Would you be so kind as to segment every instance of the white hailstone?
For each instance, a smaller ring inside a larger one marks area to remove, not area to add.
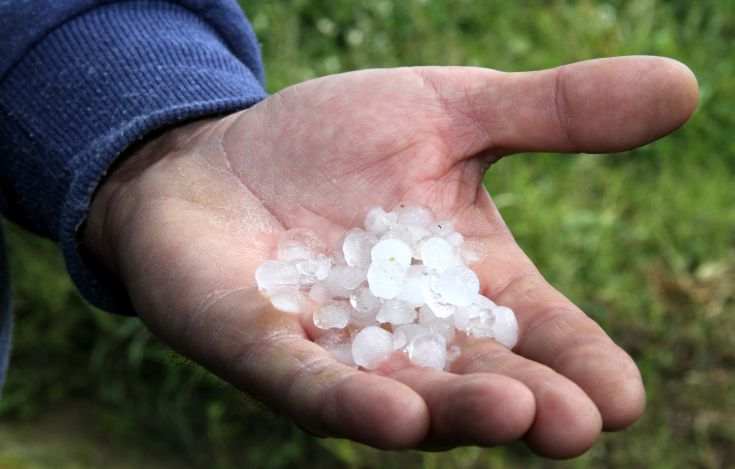
[[[469,322],[471,318],[469,314],[468,308],[463,307],[461,308],[456,308],[456,309],[451,319],[452,319],[454,326],[458,331],[467,332],[469,326]]]
[[[327,278],[323,281],[323,285],[327,288],[332,298],[349,298],[352,290],[346,288],[343,284],[343,278],[345,271],[349,267],[342,265],[335,265],[330,271]]]
[[[478,262],[483,258],[477,251],[475,246],[479,243],[463,243],[459,248],[460,257],[461,257],[465,264],[469,264]]]
[[[424,334],[428,334],[431,332],[428,327],[420,324],[415,324],[404,324],[394,328],[394,349],[398,350],[403,348],[416,336]]]
[[[337,266],[337,265],[342,266],[346,266],[347,264],[343,254],[342,249],[334,249],[329,256],[332,265]]]
[[[356,289],[366,278],[366,273],[365,268],[344,266],[334,266],[329,272],[328,276],[324,281],[324,285],[329,289],[331,296],[338,298],[349,298],[351,294],[352,290]]]
[[[287,287],[279,287],[268,291],[269,298],[273,307],[281,311],[294,314],[307,312],[308,307],[308,302],[304,294],[295,288]]]
[[[318,283],[312,286],[309,291],[308,297],[315,302],[319,304],[323,304],[328,302],[331,298],[331,295],[327,287],[322,284]]]
[[[495,327],[496,323],[496,317],[494,312],[495,308],[492,309],[478,309],[472,312],[476,314],[469,319],[466,330],[472,336],[480,338],[494,338],[496,333]]]
[[[329,276],[324,280],[323,284],[328,291],[331,298],[349,298],[351,291],[343,287],[339,275],[339,270],[345,266],[334,266],[330,272]]]
[[[441,335],[434,333],[417,335],[411,340],[406,347],[410,360],[418,366],[428,367],[438,370],[443,370],[446,363],[447,352],[445,339]]]
[[[371,250],[377,241],[374,236],[360,229],[355,228],[348,231],[344,238],[342,249],[345,261],[348,266],[354,266],[365,267],[369,265],[371,260]]]
[[[471,302],[469,305],[457,308],[453,317],[455,328],[460,331],[469,332],[470,321],[477,318],[489,317],[494,318],[492,315],[492,310],[496,305],[488,298],[478,293],[473,297]],[[473,322],[476,323],[480,320]]]
[[[323,254],[319,254],[315,260],[317,264],[314,274],[317,280],[321,281],[327,278],[329,271],[332,267],[332,263],[330,258]]]
[[[375,244],[371,251],[371,257],[373,264],[378,263],[394,263],[407,268],[411,265],[412,251],[409,245],[398,239],[384,239]]]
[[[425,266],[438,272],[442,272],[448,268],[458,264],[459,260],[455,252],[455,248],[446,239],[435,236],[424,241],[420,246],[420,256]]]
[[[314,324],[321,329],[342,328],[346,327],[349,323],[352,309],[346,301],[333,301],[320,306],[314,313],[313,318]]]
[[[294,265],[299,273],[299,284],[304,287],[308,287],[313,285],[317,282],[326,279],[331,268],[331,261],[325,254],[318,254],[314,259],[303,259],[295,261]]]
[[[427,227],[433,220],[433,214],[428,208],[418,205],[409,205],[401,204],[398,210],[398,223],[405,225],[415,225],[423,227]]]
[[[425,325],[429,323],[437,321],[439,318],[436,316],[428,305],[422,305],[418,310],[419,315],[418,318],[418,324]]]
[[[425,281],[421,285],[423,297],[426,305],[436,317],[445,318],[452,316],[456,310],[455,306],[448,303],[444,300],[438,290],[438,278],[434,275],[428,275]]]
[[[422,290],[422,283],[426,281],[427,277],[426,268],[422,265],[411,265],[407,271],[405,281],[400,292],[396,298],[407,302],[415,307],[419,307],[425,303]]]
[[[368,369],[373,369],[389,357],[393,350],[393,335],[389,332],[377,326],[367,326],[355,335],[352,345],[352,354],[354,362],[358,365]]]
[[[491,300],[487,297],[481,294],[476,294],[469,306],[471,309],[471,316],[475,317],[480,315],[487,311],[492,311],[497,305]]]
[[[493,311],[495,318],[495,332],[494,339],[507,347],[511,349],[516,345],[518,338],[518,325],[516,317],[514,313],[509,307],[499,306],[493,309]]]
[[[362,312],[352,309],[349,325],[359,329],[369,326],[377,325],[378,322],[376,318],[377,310],[367,311]]]
[[[436,333],[442,335],[448,343],[454,338],[456,330],[454,326],[454,315],[450,315],[449,317],[437,317],[428,306],[423,306],[419,309],[418,324],[425,328],[426,332]]]
[[[313,231],[305,228],[296,228],[285,231],[279,235],[277,246],[277,255],[279,260],[290,261],[298,259],[310,259],[314,258],[320,253],[324,251],[324,246],[322,242]]]
[[[384,301],[376,317],[376,321],[383,323],[389,323],[393,325],[409,324],[416,320],[417,314],[415,307],[408,303],[400,300],[392,299]]]
[[[350,325],[357,327],[364,327],[370,325],[375,325],[376,321],[376,315],[381,305],[380,299],[376,298],[367,287],[360,286],[351,293],[350,298],[350,303],[352,306]]]
[[[433,235],[441,237],[445,237],[449,235],[454,232],[454,223],[449,220],[442,220],[431,223],[429,226],[429,230]]]
[[[348,366],[356,366],[352,357],[352,346],[350,333],[345,329],[329,329],[321,336],[314,341],[328,351],[329,351],[336,360]]]
[[[369,288],[361,286],[352,291],[350,298],[350,303],[357,312],[375,312],[381,307],[381,301],[373,295]]]
[[[479,293],[479,280],[476,274],[472,270],[465,266],[459,265],[447,269],[440,274],[437,281],[437,290],[442,300],[450,304],[461,307],[471,305],[473,298]]]
[[[385,299],[391,299],[396,297],[402,290],[406,275],[406,268],[396,262],[384,261],[382,262],[373,262],[368,269],[367,278],[370,291],[377,297]]]
[[[395,228],[391,230],[391,234],[395,233],[398,239],[400,239],[407,243],[415,252],[418,248],[418,245],[420,241],[431,236],[431,232],[425,227],[411,224],[412,225],[399,225]]]
[[[461,350],[459,346],[455,345],[448,349],[446,359],[446,364],[445,368],[448,372],[454,361],[458,359],[461,355]]]
[[[352,343],[347,343],[334,346],[329,350],[336,360],[345,365],[352,367],[357,367],[352,356]]]
[[[338,344],[349,343],[351,342],[351,336],[348,330],[344,329],[331,329],[326,331],[320,336],[314,342],[325,348],[329,348],[333,346]]]
[[[497,305],[479,293],[479,279],[467,265],[485,256],[484,247],[471,240],[466,242],[450,220],[434,220],[430,210],[424,207],[403,204],[394,212],[386,212],[378,206],[370,210],[365,219],[365,231],[356,228],[347,232],[328,258],[324,253],[324,246],[312,231],[304,229],[289,230],[281,235],[278,242],[278,260],[264,262],[256,271],[256,281],[260,290],[268,297],[275,308],[292,313],[306,312],[317,303],[313,318],[315,325],[327,331],[316,341],[342,363],[373,370],[395,350],[404,350],[415,365],[447,370],[462,351],[457,345],[448,348],[458,330],[475,337],[492,338],[510,349],[517,343],[518,323],[511,309]],[[392,333],[379,327],[379,323],[389,324]]]
[[[464,239],[463,235],[458,232],[454,231],[446,236],[445,240],[446,239],[448,243],[455,247],[458,247],[462,245],[464,241]]]
[[[367,269],[360,267],[345,267],[340,276],[341,281],[341,285],[345,288],[349,290],[354,290],[364,282],[367,278]]]
[[[295,287],[299,282],[299,273],[297,269],[286,262],[278,260],[269,260],[261,264],[256,270],[255,275],[258,288],[262,291],[267,291],[277,287],[289,285]]]
[[[401,241],[411,248],[414,243],[411,233],[407,230],[401,225],[396,225],[381,236],[381,241],[384,240],[393,239]],[[415,254],[412,248],[412,257],[415,257]]]
[[[394,212],[390,212],[386,213],[382,208],[375,206],[367,214],[364,223],[365,228],[369,233],[378,234],[383,234],[394,225],[398,218],[398,214]]]
[[[436,321],[425,324],[432,333],[440,334],[444,338],[446,342],[451,342],[455,336],[456,330],[453,324],[452,318],[448,318],[444,319],[440,319]]]

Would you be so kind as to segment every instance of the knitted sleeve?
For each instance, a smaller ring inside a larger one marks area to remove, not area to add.
[[[234,1],[214,0],[153,1],[149,0],[107,1],[77,0],[0,0],[0,209],[5,216],[39,234],[50,238],[61,246],[70,276],[87,300],[106,311],[132,313],[123,288],[106,280],[80,253],[78,231],[84,221],[93,192],[112,162],[130,145],[155,130],[192,119],[237,111],[264,99],[263,70],[257,43],[244,14]]]

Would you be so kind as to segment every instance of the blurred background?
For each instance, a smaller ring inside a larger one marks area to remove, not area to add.
[[[642,419],[627,431],[605,435],[589,453],[567,462],[551,462],[532,455],[522,443],[495,449],[464,448],[445,453],[381,452],[345,441],[314,438],[159,344],[135,318],[116,317],[90,308],[76,294],[65,273],[56,247],[6,223],[13,275],[17,324],[11,370],[0,409],[0,468],[173,467],[423,467],[495,468],[682,467],[720,468],[735,465],[735,113],[735,1],[634,0],[628,1],[463,1],[459,0],[347,1],[321,0],[241,1],[262,43],[270,92],[313,77],[361,68],[430,64],[486,66],[506,71],[538,69],[590,58],[629,54],[653,54],[674,57],[691,67],[699,79],[702,94],[697,112],[687,125],[665,139],[630,153],[610,155],[520,155],[501,161],[488,172],[485,183],[517,239],[549,280],[595,319],[639,363],[648,393],[648,408]]]

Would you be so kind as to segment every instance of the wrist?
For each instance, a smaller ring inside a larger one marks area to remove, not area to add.
[[[220,120],[215,118],[207,118],[164,130],[129,149],[113,164],[108,173],[95,190],[86,220],[80,234],[83,249],[93,262],[101,268],[116,281],[122,280],[120,260],[124,258],[121,252],[121,241],[130,235],[130,230],[136,226],[135,214],[143,212],[143,206],[157,191],[157,185],[167,183],[156,176],[156,170],[165,165],[166,160],[186,149],[188,142]]]

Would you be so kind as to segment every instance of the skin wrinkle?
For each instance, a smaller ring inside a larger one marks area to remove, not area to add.
[[[508,237],[505,231],[499,228],[493,227],[493,231],[488,233],[484,233],[481,235],[475,235],[471,237],[466,237],[464,242],[470,241],[477,242],[481,243],[481,247],[485,252],[484,258],[477,262],[480,264],[483,262],[487,262],[488,252],[487,254],[487,249],[484,245],[485,243],[481,241],[493,238],[502,241],[507,241]],[[489,290],[485,289],[480,292],[485,296],[490,297],[490,293],[488,293]]]
[[[528,362],[526,368],[511,372],[509,375],[525,384],[528,383],[536,383],[530,385],[534,387],[540,383],[547,385],[552,382],[549,378],[549,374],[552,373],[556,374],[556,372],[542,364],[535,362]],[[505,373],[509,373],[509,367],[500,368]],[[541,393],[535,392],[533,394],[541,397]],[[570,380],[567,381],[570,383],[577,385]],[[531,389],[532,393],[535,389]]]
[[[465,187],[460,187],[454,188],[450,185],[436,182],[428,182],[429,186],[425,187],[419,186],[408,194],[419,194],[408,198],[426,201],[429,206],[435,207],[435,215],[442,217],[452,217],[453,214],[446,213],[446,207],[453,207],[458,204],[458,200],[467,198],[460,195],[465,192]],[[453,168],[451,180],[462,181],[462,177],[455,168]],[[446,179],[450,176],[444,176]],[[442,206],[442,209],[437,208]],[[464,208],[456,210],[463,210]]]
[[[149,254],[142,260],[139,265],[143,277],[159,277],[165,272],[169,263],[161,260],[161,256],[167,257],[160,247],[147,248],[143,250],[131,248],[134,251],[141,251]],[[161,295],[153,294],[154,298],[158,298],[157,305],[153,308],[164,308],[167,312],[164,317],[180,317],[180,313],[176,311],[169,305],[173,304]],[[170,273],[168,277],[161,282],[155,282],[151,284],[154,285],[160,283],[165,286],[174,283],[178,280]],[[179,332],[181,337],[186,337],[192,324],[191,323],[186,326],[186,330]],[[178,198],[172,198],[179,204],[183,201]],[[158,201],[169,199],[169,197],[159,197]],[[149,204],[148,209],[150,210],[155,206]],[[228,291],[231,293],[239,289],[232,289]],[[169,319],[168,321],[173,324],[175,320]],[[168,205],[168,200],[166,200],[163,205]],[[151,293],[150,289],[154,286],[149,286],[149,293]],[[190,318],[193,321],[197,318]],[[184,201],[184,203],[191,203]]]
[[[430,187],[421,189],[421,179],[414,184],[414,188],[406,193],[410,194],[417,193],[414,199],[423,201],[426,205],[434,207],[437,216],[445,216],[459,219],[465,219],[465,213],[477,199],[477,190],[473,188],[480,183],[485,170],[477,165],[481,164],[476,159],[469,159],[458,162],[451,166],[443,173],[432,177],[433,181],[427,178]],[[441,209],[436,207],[452,207],[460,205],[450,213],[445,213],[445,209]],[[444,195],[454,187],[455,194],[451,195]],[[468,190],[472,193],[472,200],[467,199]],[[426,196],[430,193],[442,195]],[[460,203],[459,201],[467,198],[466,202]]]
[[[470,87],[466,85],[463,89],[465,95],[465,99],[469,104],[467,107],[470,113],[470,122],[473,123],[475,128],[479,130],[479,137],[474,138],[480,142],[479,146],[486,149],[483,151],[491,151],[494,147],[494,139],[488,129],[484,124],[484,121],[478,113],[479,106],[476,104],[481,101],[481,97],[479,93],[473,96],[469,94]]]
[[[437,416],[435,404],[431,404],[442,401],[436,397],[436,393],[447,393],[443,386],[452,378],[443,372],[431,370],[430,372],[435,374],[427,381],[422,381],[421,387],[425,391],[419,393],[430,409],[431,419],[432,423],[428,430],[428,434],[436,434],[437,431],[435,427],[437,417],[445,417],[446,411]],[[410,381],[412,376],[417,372],[416,368],[406,363],[400,367],[383,374],[383,376],[394,379],[399,382]],[[451,444],[437,446],[435,445],[428,445],[420,449],[424,450],[450,449],[457,445]]]
[[[489,238],[504,235],[507,237],[508,231],[490,197],[488,190],[482,182],[482,177],[480,182],[477,187],[472,204],[468,208],[475,212],[475,216],[470,218],[475,218],[487,221],[483,231],[481,228],[468,230],[465,237],[466,241],[473,237],[479,238],[484,237]]]
[[[245,290],[255,290],[254,287],[237,287],[209,292],[200,302],[187,316],[186,325],[181,333],[181,338],[183,342],[190,337],[190,334],[195,324],[199,319],[203,315],[211,308],[232,294]],[[212,340],[216,340],[215,336]]]
[[[331,411],[334,421],[341,421],[348,412],[343,406],[340,400],[335,394],[340,390],[341,386],[345,384],[347,380],[351,379],[360,374],[361,372],[357,370],[345,373],[328,382],[319,394],[314,403],[313,408],[319,409],[318,413],[322,413],[326,411]],[[302,374],[312,371],[308,369],[304,369]],[[328,420],[322,416],[323,421]],[[289,387],[289,394],[292,389]],[[329,431],[334,431],[330,427]]]
[[[559,128],[559,132],[564,136],[567,143],[571,147],[569,151],[574,151],[579,148],[575,140],[569,124],[573,120],[569,112],[569,105],[567,97],[564,77],[568,69],[565,65],[556,69],[555,74],[555,85],[553,88],[553,101],[556,109],[556,118]]]
[[[298,221],[291,226],[305,227],[314,230],[318,235],[323,234],[322,238],[326,241],[328,245],[333,245],[341,235],[342,232],[346,231],[346,225],[342,225],[329,220],[331,212],[321,213],[314,211],[309,208],[301,206],[299,211],[294,210],[295,215],[294,219]]]
[[[451,107],[447,103],[447,99],[440,87],[427,73],[427,68],[420,67],[410,69],[419,79],[423,88],[431,93],[432,99],[428,100],[440,109],[438,114],[444,117],[444,119],[441,126],[436,123],[434,119],[426,119],[432,125],[433,133],[445,146],[445,151],[441,154],[448,155],[452,155],[451,149],[447,146],[447,142],[451,141],[450,137],[452,130],[452,126],[446,127],[446,121],[455,122],[452,118],[447,119],[447,116],[452,116]],[[453,167],[451,159],[445,159],[450,168]],[[432,132],[427,132],[430,136]]]
[[[275,165],[268,164],[257,157],[257,153],[267,154],[270,152],[260,148],[259,152],[247,153],[241,158],[244,161],[257,165],[264,171],[259,181],[260,190],[251,189],[256,200],[258,200],[263,206],[274,218],[278,219],[273,211],[265,206],[264,200],[267,197],[272,197],[279,193],[276,189],[276,182],[277,178],[275,172],[276,170]],[[243,186],[248,187],[247,181],[243,178],[247,175],[247,167],[245,171],[238,171],[233,168],[233,173],[237,178],[241,180]],[[232,156],[223,140],[222,146],[225,157],[224,159],[231,168],[232,166]],[[258,144],[261,147],[266,147],[270,150],[270,145],[266,145],[266,143],[261,139]],[[259,128],[265,128],[267,133],[271,131],[267,126]],[[279,220],[284,226],[283,220]]]
[[[321,224],[325,222],[329,219],[339,218],[337,213],[332,210],[338,207],[334,205],[327,207],[325,211],[313,208],[314,200],[308,200],[294,201],[294,204],[298,206],[303,211],[310,213],[316,218],[322,219]],[[332,193],[335,197],[339,197],[344,193],[344,189],[336,183],[337,178],[342,178],[342,175],[334,176],[329,175],[326,169],[320,168],[316,168],[324,183],[332,188]],[[341,230],[346,230],[346,227],[354,224],[354,219],[344,219],[344,224],[334,225],[328,221],[328,224],[337,227]],[[295,220],[292,226],[302,226],[302,224]],[[303,189],[309,189],[305,187],[298,192],[303,192]],[[358,181],[356,184],[362,183],[362,181]],[[330,228],[330,232],[334,228]],[[345,175],[345,180],[347,175]]]
[[[285,391],[284,394],[286,397],[285,404],[288,405],[299,401],[299,396],[294,394],[296,391],[300,390],[300,380],[304,379],[313,378],[325,371],[335,364],[335,360],[321,351],[321,353],[315,356],[308,356],[304,358],[300,356],[293,356],[299,363],[298,367],[294,367],[291,372],[285,375],[279,384],[278,388]],[[311,411],[315,411],[318,415],[318,409],[314,402]],[[292,408],[293,412],[304,409]]]
[[[365,164],[356,163],[360,160],[353,158],[348,154],[344,154],[341,158],[337,158],[335,162],[338,161],[343,163],[337,172],[333,177],[338,178],[343,178],[359,176],[361,178],[365,177],[365,172],[371,172],[375,175],[375,179],[384,179],[384,172],[380,166],[395,164],[405,169],[404,163],[407,155],[425,153],[430,153],[425,150],[419,151],[413,151],[414,148],[421,150],[420,146],[426,146],[425,142],[417,139],[407,141],[405,145],[395,149],[392,149],[390,153],[386,153],[379,157],[373,158],[365,158]]]
[[[263,332],[262,335],[256,335],[255,339],[247,342],[244,341],[235,356],[228,362],[231,363],[232,374],[236,376],[249,376],[248,369],[249,363],[254,357],[256,353],[264,354],[272,349],[277,349],[281,343],[287,344],[283,348],[287,348],[291,341],[298,341],[306,338],[306,334],[301,328],[301,335],[291,330],[277,330],[269,332]]]
[[[524,384],[513,378],[493,374],[477,373],[460,376],[449,372],[428,370],[429,376],[422,376],[424,371],[410,366],[392,371],[387,375],[416,389],[432,411],[432,420],[437,426],[431,429],[433,444],[419,446],[425,450],[447,450],[462,444],[463,440],[473,434],[479,435],[474,444],[482,446],[490,446],[517,439],[531,426],[535,409],[535,403],[532,393]],[[498,383],[510,379],[514,386],[521,386],[528,394],[522,399],[506,405],[502,402],[511,398],[507,388],[501,388]],[[512,421],[509,426],[502,423],[511,417],[515,419],[521,417],[520,421]],[[461,424],[468,414],[478,419]],[[480,417],[484,412],[490,420],[482,422]],[[460,427],[457,431],[446,432],[447,425],[451,428]],[[453,399],[451,395],[462,395],[461,399]],[[468,408],[477,409],[476,412],[467,413]]]
[[[250,199],[251,198],[255,200],[259,203],[259,207],[266,211],[272,218],[277,220],[270,211],[268,211],[263,202],[257,198],[255,196],[251,190],[239,176],[234,169],[231,162],[229,153],[225,150],[224,143],[224,139],[219,135],[216,136],[218,148],[223,156],[222,161],[224,161],[225,169],[220,169],[206,159],[208,165],[210,165],[216,171],[227,175],[229,178],[234,180],[242,193]],[[272,226],[268,226],[261,221],[258,227],[260,231],[267,233],[273,233]],[[280,223],[280,228],[285,230],[283,223]],[[230,212],[237,211],[236,209],[230,209]],[[226,203],[226,206],[222,208],[230,207]],[[258,210],[250,210],[254,212]],[[252,221],[252,216],[249,220]]]
[[[466,370],[479,361],[481,362],[486,357],[495,357],[507,353],[507,349],[496,343],[488,343],[481,347],[478,342],[463,352],[462,355],[455,360],[452,365],[452,371],[460,375],[465,375],[469,373]],[[496,363],[496,368],[495,372],[501,374],[506,370],[502,367],[497,367]],[[480,349],[473,353],[468,353],[468,350],[472,350],[474,348]],[[495,360],[491,360],[491,362],[498,362]]]
[[[510,277],[506,284],[501,286],[496,289],[486,289],[485,295],[492,299],[494,298],[498,298],[514,287],[520,282],[528,278],[540,277],[540,274],[534,265],[527,270],[518,272]]]
[[[484,238],[488,240],[495,239],[507,242],[514,242],[510,231],[504,222],[485,185],[481,183],[478,186],[475,197],[477,204],[475,209],[481,219],[487,220],[487,231],[480,230],[479,232],[468,232],[468,237]],[[486,243],[482,243],[483,250],[486,251],[486,258],[488,249]]]
[[[280,211],[269,209],[265,201],[266,197],[259,197],[255,196],[247,184],[241,177],[239,173],[234,170],[231,160],[232,156],[227,150],[224,144],[224,140],[221,140],[221,147],[222,151],[225,156],[224,160],[233,175],[244,188],[249,191],[253,196],[261,205],[281,226],[283,230],[293,226],[300,225],[290,220],[279,216]],[[276,191],[274,182],[276,178],[275,174],[271,171],[270,186],[270,190],[260,191],[262,195],[269,192],[268,197],[276,196],[281,191]],[[327,183],[332,185],[337,193],[342,192],[340,187],[335,184],[332,178],[326,177],[324,179]],[[277,96],[280,98],[276,101],[276,105],[281,106],[287,111],[285,101],[280,93],[273,96]],[[306,210],[316,215],[317,213],[302,206]],[[326,175],[321,168],[317,168],[324,175]],[[267,131],[271,133],[271,129],[266,127]],[[293,214],[294,212],[289,209],[288,213]],[[323,219],[322,215],[318,215],[318,218]]]
[[[546,451],[538,446],[548,444],[549,435],[543,435],[549,431],[547,422],[551,415],[565,417],[569,425],[573,422],[585,422],[585,427],[593,423],[595,428],[601,424],[601,417],[597,408],[589,399],[581,388],[574,382],[559,375],[547,366],[536,362],[528,361],[523,362],[523,368],[518,368],[516,360],[498,360],[491,358],[489,362],[493,364],[491,368],[501,373],[506,373],[510,370],[509,376],[520,381],[530,389],[537,404],[534,421],[529,432],[525,437],[528,443],[537,450]],[[495,357],[509,352],[500,350],[487,350],[481,345],[477,345],[482,349],[473,355],[460,367],[461,373],[467,373],[468,368],[488,369],[483,365],[488,357]],[[571,407],[564,405],[560,398],[565,388],[569,390],[574,389],[578,392],[577,397],[588,401],[590,405],[575,406]],[[575,450],[576,443],[570,447],[563,449],[560,454],[558,448],[548,448],[558,457],[568,457],[578,454],[579,450]],[[589,440],[586,444],[590,444],[598,438],[599,428],[594,432],[590,433],[586,431],[576,436]],[[505,363],[498,368],[498,361]],[[579,432],[580,428],[572,430]],[[569,445],[568,440],[565,444]]]
[[[577,350],[581,347],[587,346],[596,342],[601,342],[605,347],[613,344],[609,338],[605,336],[587,336],[585,337],[581,337],[566,344],[558,350],[555,354],[556,355],[550,364],[551,368],[558,369],[557,363],[564,358],[566,354]]]
[[[427,137],[425,140],[418,139],[414,140],[403,147],[402,152],[409,154],[422,155],[413,157],[417,160],[411,163],[419,163],[414,167],[419,170],[412,172],[413,179],[412,186],[416,186],[439,178],[453,170],[453,165],[449,165],[444,169],[445,164],[443,164],[449,151],[444,140]],[[401,169],[405,170],[405,166],[402,161],[407,158],[401,157]],[[404,194],[409,189],[403,187]]]
[[[454,402],[454,407],[452,415],[455,421],[454,425],[459,428],[466,424],[460,419],[464,415],[481,415],[485,409],[486,399],[482,387],[477,382],[477,385],[469,386],[469,391],[471,398],[465,400],[459,399]],[[534,418],[528,419],[526,428],[518,428],[518,422],[509,417],[515,417],[515,414],[507,412],[508,407],[512,408],[515,403],[497,410],[498,411],[494,417],[496,425],[504,430],[510,428],[516,431],[513,433],[501,434],[501,438],[493,438],[493,441],[484,442],[483,446],[494,445],[514,440],[531,428]],[[533,404],[532,412],[534,417],[536,412],[534,399],[531,391],[526,388],[526,392],[530,394]],[[483,427],[483,422],[479,420],[469,424]],[[501,420],[498,419],[498,415],[505,417]],[[465,395],[469,394],[466,389]],[[516,413],[519,411],[514,409]]]
[[[172,315],[171,306],[162,293],[169,285],[173,278],[173,272],[164,276],[165,265],[161,265],[159,258],[163,255],[164,245],[152,245],[149,240],[145,240],[146,249],[138,249],[139,239],[120,237],[121,242],[117,249],[120,254],[119,259],[129,259],[128,252],[142,252],[143,256],[137,255],[138,265],[136,271],[131,271],[125,267],[120,268],[120,274],[127,284],[134,283],[129,280],[140,277],[159,276],[164,280],[158,283],[151,282],[146,291],[148,298],[143,303],[140,314],[144,316],[144,311],[150,309],[164,312],[163,316],[168,317]],[[150,211],[155,205],[151,203],[146,208]],[[131,221],[128,226],[135,225]],[[159,201],[165,197],[159,197]],[[131,299],[135,300],[134,294]],[[138,206],[137,202],[133,206]]]
[[[582,312],[572,308],[564,306],[554,306],[542,310],[534,314],[534,317],[530,324],[527,325],[524,331],[523,339],[517,346],[517,350],[522,351],[526,349],[529,341],[534,335],[536,331],[541,330],[548,329],[550,324],[558,327],[561,321],[565,321],[566,318],[578,316],[580,314],[586,318],[587,316]],[[594,332],[604,335],[598,335],[599,337],[609,339],[600,328]],[[574,340],[584,340],[593,335],[587,335]],[[573,326],[569,326],[566,331],[574,331],[577,329]],[[568,334],[562,331],[560,335],[566,337]],[[558,352],[554,353],[555,357]]]

